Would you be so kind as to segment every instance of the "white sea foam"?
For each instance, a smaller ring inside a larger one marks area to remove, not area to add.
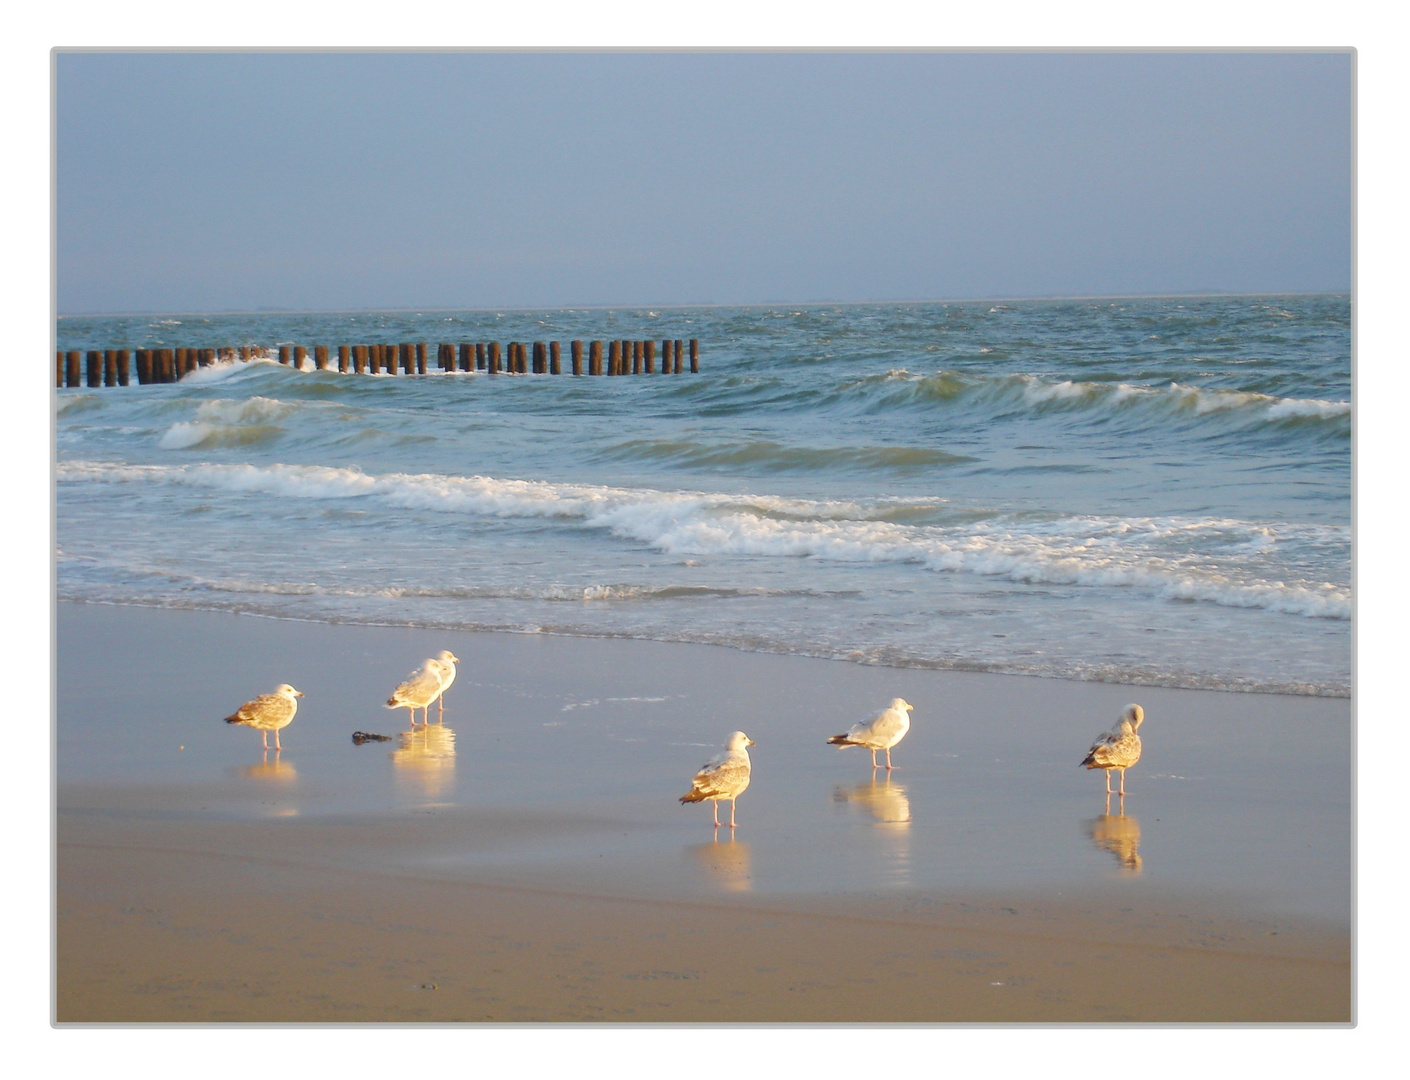
[[[952,371],[923,375],[901,368],[843,383],[844,388],[877,384],[904,384],[921,398],[942,401],[991,400],[999,404],[1020,403],[1038,412],[1047,409],[1124,410],[1136,406],[1193,417],[1228,416],[1251,422],[1273,424],[1302,419],[1334,421],[1351,415],[1351,402],[1279,397],[1262,393],[1195,386],[1172,382],[1163,386],[1145,386],[1122,382],[1056,380],[1032,374],[981,376]]]
[[[291,499],[371,499],[393,508],[505,518],[558,519],[579,528],[598,529],[676,557],[725,555],[812,558],[842,563],[912,564],[933,571],[985,575],[1028,584],[1134,589],[1156,597],[1343,620],[1351,618],[1351,589],[1331,582],[1267,577],[1267,550],[1281,544],[1311,550],[1350,552],[1349,528],[1329,525],[1248,522],[1225,518],[1113,518],[1067,515],[1033,517],[957,515],[955,522],[917,525],[893,521],[898,500],[840,501],[642,489],[433,474],[368,475],[356,469],[285,465],[229,465],[141,466],[69,461],[58,466],[59,482],[146,482]],[[583,591],[582,599],[609,598],[613,587],[598,596]]]
[[[211,424],[198,422],[179,422],[171,426],[163,435],[158,444],[164,449],[184,449],[199,445],[212,436],[214,430]]]

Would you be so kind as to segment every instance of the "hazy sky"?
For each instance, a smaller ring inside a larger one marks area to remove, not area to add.
[[[1350,54],[816,54],[812,53],[64,54],[57,57],[57,263],[59,312],[747,303],[1228,291],[1258,292],[1350,289],[1352,60]]]

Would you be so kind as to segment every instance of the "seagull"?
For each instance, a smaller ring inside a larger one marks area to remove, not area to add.
[[[231,715],[225,718],[227,724],[240,724],[261,730],[264,750],[268,750],[267,737],[269,731],[274,730],[276,737],[276,750],[282,750],[278,732],[292,722],[297,709],[296,698],[305,696],[288,684],[281,684],[273,693],[262,695],[242,705]]]
[[[425,660],[421,668],[414,671],[395,689],[386,703],[387,708],[409,708],[411,726],[415,726],[415,709],[427,710],[431,702],[437,700],[446,685],[441,663],[437,658]]]
[[[693,778],[691,791],[679,799],[680,803],[712,801],[715,827],[719,827],[718,801],[727,799],[731,802],[730,829],[736,828],[734,808],[735,800],[750,784],[751,763],[746,747],[756,744],[741,731],[734,731],[727,740],[725,752],[711,759]]]
[[[451,685],[454,681],[457,673],[455,665],[460,660],[449,650],[443,650],[435,660],[442,678],[439,692],[436,698],[438,705],[438,716],[443,716],[444,709],[443,702],[443,694]]]
[[[886,767],[890,772],[893,768],[890,757],[890,749],[902,740],[909,730],[910,722],[909,713],[914,707],[899,697],[894,699],[889,706],[877,714],[854,725],[848,732],[831,737],[828,742],[843,748],[855,745],[870,749],[873,769],[877,769],[876,750],[886,750]]]
[[[1124,774],[1126,769],[1138,762],[1141,754],[1141,741],[1137,732],[1144,719],[1144,710],[1139,704],[1129,704],[1125,708],[1118,724],[1109,732],[1099,736],[1080,765],[1090,769],[1102,769],[1106,771],[1106,792],[1110,794],[1110,769],[1120,769],[1120,795],[1124,796]]]

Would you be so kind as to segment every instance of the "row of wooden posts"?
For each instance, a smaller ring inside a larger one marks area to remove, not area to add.
[[[509,342],[502,359],[500,342],[440,343],[436,363],[443,373],[481,371],[491,374],[562,374],[560,341],[531,343]],[[137,383],[174,383],[188,372],[221,361],[272,359],[276,354],[264,345],[214,348],[135,349]],[[655,340],[614,340],[606,343],[606,360],[603,341],[589,342],[585,364],[583,340],[570,341],[572,375],[604,375],[651,374],[658,372]],[[429,345],[414,343],[337,346],[336,369],[340,372],[376,374],[426,374]],[[114,350],[56,352],[56,387],[89,387],[129,385],[130,350]],[[680,374],[684,370],[685,341],[662,339],[659,373]],[[278,362],[302,369],[309,353],[305,346],[280,345],[277,349]],[[312,350],[316,370],[328,370],[330,362],[329,346],[318,345]],[[699,339],[688,340],[689,372],[699,372]]]

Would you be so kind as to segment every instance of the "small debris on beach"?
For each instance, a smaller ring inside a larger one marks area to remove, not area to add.
[[[356,731],[351,735],[352,741],[355,745],[361,745],[367,742],[384,742],[391,741],[391,736],[384,735],[360,731]]]

